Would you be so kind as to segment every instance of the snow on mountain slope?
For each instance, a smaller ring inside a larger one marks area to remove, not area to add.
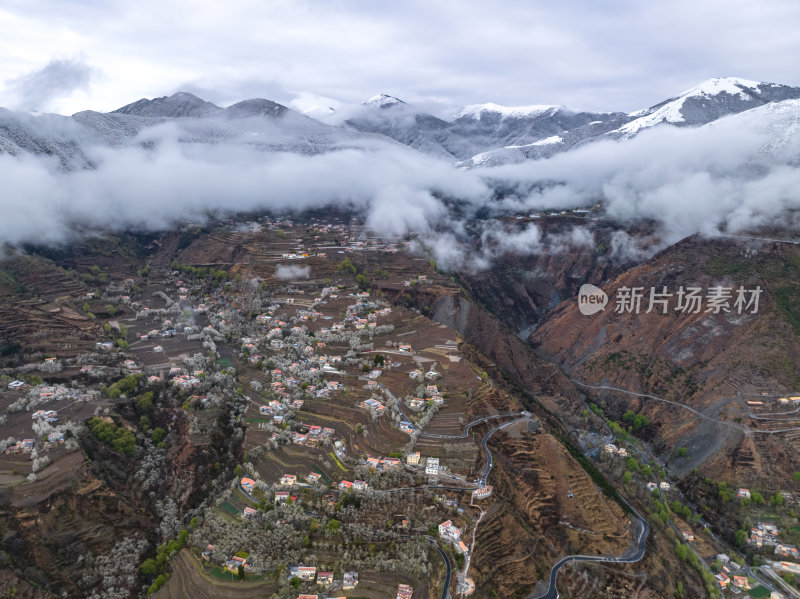
[[[783,101],[768,103],[734,115],[730,115],[707,124],[701,128],[711,131],[727,131],[733,136],[743,131],[747,131],[762,135],[765,142],[759,147],[758,155],[762,157],[778,158],[789,163],[797,164],[800,156],[800,99],[791,99]]]
[[[482,104],[465,107],[453,123],[453,131],[472,142],[480,153],[512,147],[512,151],[503,150],[495,155],[495,159],[502,155],[519,155],[513,148],[521,146],[528,146],[543,139],[558,136],[565,140],[564,149],[585,138],[601,134],[622,124],[628,118],[622,113],[598,113],[578,111],[557,105],[538,105],[511,107],[506,107],[493,104]]]
[[[108,149],[132,147],[153,150],[165,144],[177,144],[189,152],[192,147],[217,146],[271,152],[285,152],[313,155],[339,149],[372,147],[397,144],[393,139],[325,124],[272,101],[263,99],[244,100],[224,110],[189,94],[177,94],[172,97],[138,101],[111,113],[84,111],[70,117],[46,114],[34,115],[0,109],[0,153],[16,156],[27,154],[44,157],[53,156],[62,170],[93,169]]]
[[[287,107],[272,101],[260,98],[256,98],[242,101],[234,104],[225,109],[225,115],[230,116],[240,117],[257,116],[278,117],[284,115],[289,110]]]
[[[71,116],[73,120],[97,136],[96,143],[105,143],[111,146],[121,145],[134,137],[146,128],[165,121],[164,117],[145,117],[116,113],[101,113],[93,111],[82,111]]]
[[[363,102],[364,105],[375,106],[382,108],[387,108],[393,106],[406,104],[404,101],[387,94],[379,94],[374,96]]]
[[[705,82],[648,109],[634,113],[602,113],[584,112],[549,104],[509,107],[491,103],[470,105],[462,109],[455,120],[447,121],[388,94],[380,94],[358,105],[342,106],[326,124],[270,100],[255,98],[222,108],[186,92],[153,99],[143,99],[106,114],[86,110],[67,118],[56,115],[31,115],[0,110],[0,153],[18,154],[27,153],[56,157],[62,169],[93,168],[93,148],[159,144],[160,138],[170,138],[182,144],[225,144],[244,145],[266,151],[283,151],[311,154],[367,143],[400,143],[427,154],[470,168],[548,157],[600,139],[629,138],[657,125],[700,126],[735,113],[800,97],[800,88],[732,78],[715,78]]]
[[[536,105],[509,107],[491,103],[486,103],[464,106],[456,115],[456,119],[466,118],[470,118],[478,120],[485,117],[491,117],[498,114],[501,118],[527,118],[536,117],[548,112],[553,113],[557,111],[561,111],[574,114],[574,111],[559,105]]]
[[[474,154],[479,150],[471,142],[453,131],[452,124],[403,101],[385,94],[379,94],[355,107],[351,107],[347,117],[342,124],[348,129],[368,133],[383,135],[425,153],[450,160],[455,159],[464,159]]]
[[[546,158],[563,149],[563,137],[555,135],[525,145],[511,145],[477,154],[468,160],[460,162],[457,166],[466,167],[484,167],[521,162],[525,160]]]
[[[630,137],[645,129],[665,123],[681,126],[690,125],[702,125],[726,115],[740,112],[769,102],[800,97],[800,89],[779,85],[729,77],[730,78],[713,78],[687,90],[678,96],[647,109],[628,114],[633,120],[608,134],[614,137]]]
[[[711,78],[681,93],[679,97],[686,97],[699,95],[714,96],[721,93],[727,93],[731,95],[738,95],[746,99],[749,97],[749,92],[757,92],[759,86],[764,85],[775,86],[775,84],[767,84],[755,81],[732,77],[725,78]]]
[[[223,109],[192,94],[185,92],[179,92],[168,97],[166,96],[150,100],[142,99],[113,111],[114,113],[148,117],[167,117],[171,118],[208,116],[219,112]]]
[[[62,170],[69,170],[79,168],[92,168],[93,162],[84,150],[84,146],[95,138],[94,134],[86,130],[69,117],[47,114],[33,115],[15,112],[0,108],[0,154],[6,153],[15,156],[27,154],[54,158]]]

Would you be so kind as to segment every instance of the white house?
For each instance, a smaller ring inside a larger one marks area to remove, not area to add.
[[[444,541],[456,543],[460,540],[461,530],[453,525],[452,521],[448,520],[439,525],[438,528],[439,535]]]

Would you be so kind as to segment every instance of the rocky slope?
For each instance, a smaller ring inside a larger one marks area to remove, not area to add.
[[[611,300],[605,310],[589,317],[579,313],[576,297],[564,301],[531,336],[532,344],[563,366],[570,376],[591,385],[609,385],[635,392],[650,394],[698,410],[701,415],[672,404],[621,393],[606,393],[607,406],[618,418],[626,409],[640,410],[660,426],[650,433],[654,446],[667,456],[677,445],[689,446],[691,458],[674,466],[683,473],[730,453],[721,451],[744,442],[755,459],[739,463],[741,477],[766,483],[765,477],[779,478],[793,472],[799,464],[792,458],[776,469],[758,467],[760,450],[781,442],[779,436],[756,432],[764,427],[743,418],[748,412],[745,400],[762,392],[789,393],[800,385],[800,377],[795,365],[800,356],[796,280],[800,255],[796,245],[754,240],[714,240],[692,237],[669,248],[647,262],[601,284]],[[733,290],[727,311],[709,312],[707,303],[697,312],[676,311],[678,297],[672,296],[667,315],[659,304],[648,314],[650,288],[676,293],[680,287],[701,287],[703,295],[716,286],[763,290],[756,314],[750,308],[739,315]],[[619,312],[616,301],[620,288],[643,288],[645,293],[639,313]]]

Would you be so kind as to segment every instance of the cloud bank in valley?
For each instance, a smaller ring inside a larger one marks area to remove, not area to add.
[[[595,142],[545,160],[489,169],[491,176],[501,180],[515,182],[518,190],[547,180],[550,185],[522,193],[503,202],[512,210],[560,209],[602,201],[608,215],[621,221],[652,219],[659,225],[664,244],[698,232],[713,235],[738,232],[778,223],[786,226],[788,214],[800,208],[800,171],[797,158],[800,154],[800,101],[787,101],[724,118],[700,128],[657,127],[630,140]]]
[[[131,228],[156,230],[221,214],[264,209],[292,211],[329,206],[348,207],[362,212],[367,227],[383,235],[416,234],[441,265],[486,267],[502,253],[532,254],[561,251],[594,243],[591,231],[580,227],[561,235],[545,234],[534,224],[512,230],[491,219],[472,222],[478,208],[490,215],[579,207],[602,201],[608,215],[623,222],[653,220],[662,246],[694,233],[732,233],[774,223],[791,224],[791,216],[800,206],[800,134],[800,101],[787,101],[728,117],[701,128],[657,127],[630,140],[595,142],[545,160],[484,169],[465,170],[378,137],[348,135],[317,123],[298,135],[259,119],[167,121],[112,142],[64,117],[34,118],[38,133],[67,146],[75,140],[90,168],[67,169],[53,157],[0,153],[0,176],[4,182],[4,217],[0,222],[0,240],[7,243],[57,243],[69,240],[76,230],[85,232]],[[612,250],[632,257],[638,252],[630,237],[619,235]],[[477,233],[482,250],[465,257],[466,249]],[[321,146],[313,145],[332,131],[337,132]],[[497,183],[513,191],[497,196]]]
[[[262,209],[295,211],[332,205],[352,208],[364,212],[369,226],[378,232],[401,235],[411,231],[423,233],[438,226],[448,217],[439,197],[458,198],[460,202],[479,203],[488,198],[489,190],[477,174],[453,169],[449,164],[429,158],[398,144],[383,142],[347,143],[313,155],[260,150],[260,140],[223,139],[210,143],[191,143],[197,131],[188,131],[172,122],[143,130],[123,147],[109,147],[99,144],[82,146],[87,159],[95,167],[65,171],[56,159],[22,153],[17,156],[0,153],[0,177],[5,183],[4,202],[7,217],[0,221],[0,239],[13,245],[26,242],[57,243],[70,239],[74,230],[121,229],[131,227],[153,230],[162,229],[181,222],[204,220],[210,212],[223,214]],[[213,130],[216,122],[210,120],[203,126]],[[279,131],[269,139],[275,141]]]

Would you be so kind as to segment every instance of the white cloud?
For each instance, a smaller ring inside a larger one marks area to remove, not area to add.
[[[658,224],[662,243],[672,243],[681,238],[698,232],[713,235],[784,222],[788,211],[800,209],[800,172],[795,159],[800,153],[800,102],[789,101],[775,105],[769,105],[725,118],[700,128],[656,127],[631,140],[592,143],[545,160],[489,169],[486,173],[501,180],[516,181],[520,190],[533,189],[508,203],[517,209],[558,209],[590,204],[603,199],[608,216],[624,222],[652,220]],[[543,180],[552,184],[542,187]]]
[[[486,200],[490,191],[475,173],[462,171],[397,144],[368,139],[358,142],[345,137],[340,148],[329,144],[329,151],[313,155],[258,150],[261,141],[292,144],[293,139],[286,131],[263,120],[225,122],[209,121],[171,122],[145,129],[127,146],[111,148],[84,141],[83,151],[96,168],[64,171],[53,157],[0,154],[0,177],[4,182],[4,217],[0,222],[0,241],[14,244],[33,241],[49,243],[67,240],[74,230],[131,228],[162,229],[180,221],[205,219],[209,212],[226,213],[261,209],[294,210],[327,206],[353,207],[365,213],[368,227],[378,232],[400,236],[410,231],[425,232],[450,219],[442,203],[433,194],[475,204]],[[76,124],[60,117],[26,117],[36,130],[76,134]],[[227,133],[214,143],[186,143],[186,139],[218,129]]]
[[[9,81],[7,87],[13,98],[13,106],[20,109],[41,111],[49,108],[54,100],[69,98],[77,91],[87,91],[92,81],[99,73],[80,59],[53,59],[42,68],[13,79]]]

